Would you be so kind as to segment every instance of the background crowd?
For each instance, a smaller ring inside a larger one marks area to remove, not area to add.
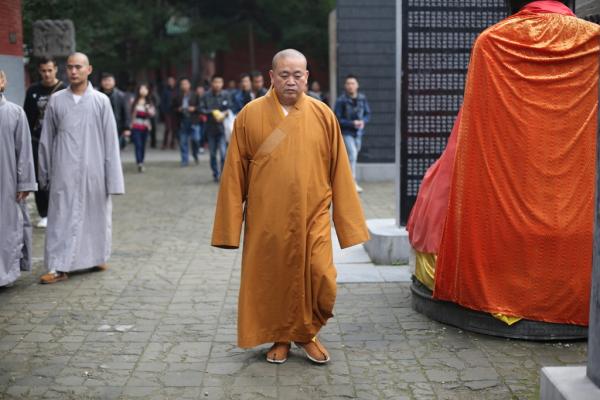
[[[268,90],[263,74],[257,70],[239,75],[238,81],[230,80],[226,83],[222,76],[214,75],[210,81],[195,84],[187,77],[168,76],[164,83],[141,83],[131,90],[120,90],[114,74],[105,72],[100,75],[98,90],[107,95],[110,100],[116,123],[121,150],[132,144],[135,149],[135,157],[139,172],[145,172],[146,147],[179,150],[181,167],[187,167],[192,158],[195,164],[199,164],[199,155],[208,152],[214,181],[219,181],[235,117],[247,103],[266,94]],[[356,163],[361,146],[366,124],[369,120],[371,112],[365,95],[359,92],[358,78],[350,75],[345,78],[344,90],[335,103],[334,111],[338,118],[354,176],[356,177]],[[33,152],[36,164],[41,125],[48,100],[53,93],[65,88],[66,84],[59,80],[57,63],[51,59],[40,59],[37,64],[40,80],[28,89],[24,107],[32,134]],[[35,196],[40,218],[39,227],[47,227],[48,193],[40,189]],[[310,96],[325,103],[329,100],[317,81],[312,81],[306,92]],[[164,127],[162,136],[157,134],[159,126]],[[356,185],[358,192],[363,189]]]

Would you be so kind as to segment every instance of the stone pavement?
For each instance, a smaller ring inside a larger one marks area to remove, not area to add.
[[[286,364],[274,366],[263,361],[265,347],[245,351],[236,347],[236,305],[240,274],[240,252],[210,248],[209,241],[217,187],[212,181],[206,159],[198,166],[179,168],[176,152],[150,152],[147,173],[138,175],[133,164],[126,164],[127,195],[114,200],[114,250],[110,271],[75,274],[68,281],[53,285],[39,285],[37,281],[42,272],[43,231],[35,230],[35,271],[25,274],[13,287],[0,289],[0,399],[352,399],[536,399],[541,366],[585,363],[586,343],[528,343],[480,336],[433,322],[411,310],[409,286],[406,282],[341,283],[334,317],[321,336],[331,351],[333,360],[329,366],[312,366],[295,350]],[[394,215],[393,184],[365,184],[363,198],[368,218],[385,218]]]

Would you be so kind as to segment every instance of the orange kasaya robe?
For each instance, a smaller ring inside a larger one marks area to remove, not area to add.
[[[330,219],[330,209],[333,205],[333,219],[342,249],[369,240],[362,208],[355,187],[338,121],[326,104],[303,94],[286,117],[274,91],[270,90],[267,95],[249,103],[237,116],[222,176],[213,231],[212,246],[235,249],[239,246],[241,226],[245,222],[238,318],[238,345],[246,348],[269,342],[310,341],[332,315],[336,294],[336,272],[333,262]]]
[[[428,172],[409,222],[412,244],[418,252],[437,253],[434,297],[486,312],[520,316],[531,320],[582,325],[588,325],[592,248],[593,206],[595,184],[597,108],[598,104],[598,61],[600,54],[600,26],[545,8],[548,4],[557,9],[564,7],[557,2],[534,2],[532,6],[486,30],[475,43],[469,68],[463,106],[450,140],[447,154]]]

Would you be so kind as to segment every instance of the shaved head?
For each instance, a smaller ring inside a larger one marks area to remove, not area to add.
[[[279,102],[285,107],[292,106],[300,99],[306,89],[309,73],[307,69],[307,61],[305,56],[297,50],[291,49],[287,49],[279,52],[273,57],[273,63],[272,68],[269,72],[273,89],[277,96]]]
[[[86,54],[80,52],[76,52],[71,54],[68,58],[68,60],[71,60],[80,64],[86,66],[90,65],[89,60]]]
[[[89,76],[92,72],[92,66],[90,65],[88,57],[83,53],[77,52],[71,54],[68,58],[66,67],[71,89],[76,93],[83,92],[87,86]]]
[[[272,61],[272,70],[276,70],[279,62],[284,59],[290,59],[290,58],[302,60],[306,69],[307,64],[307,60],[305,56],[300,52],[294,49],[285,49],[275,54]]]

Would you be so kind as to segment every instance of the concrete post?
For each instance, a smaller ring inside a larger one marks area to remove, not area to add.
[[[587,376],[600,388],[600,209],[600,114],[599,112],[598,135],[597,133],[598,142],[596,151],[597,155],[595,210],[594,239],[593,267],[592,276],[592,288],[590,306],[588,357]],[[600,84],[599,86],[599,99],[600,97]]]

